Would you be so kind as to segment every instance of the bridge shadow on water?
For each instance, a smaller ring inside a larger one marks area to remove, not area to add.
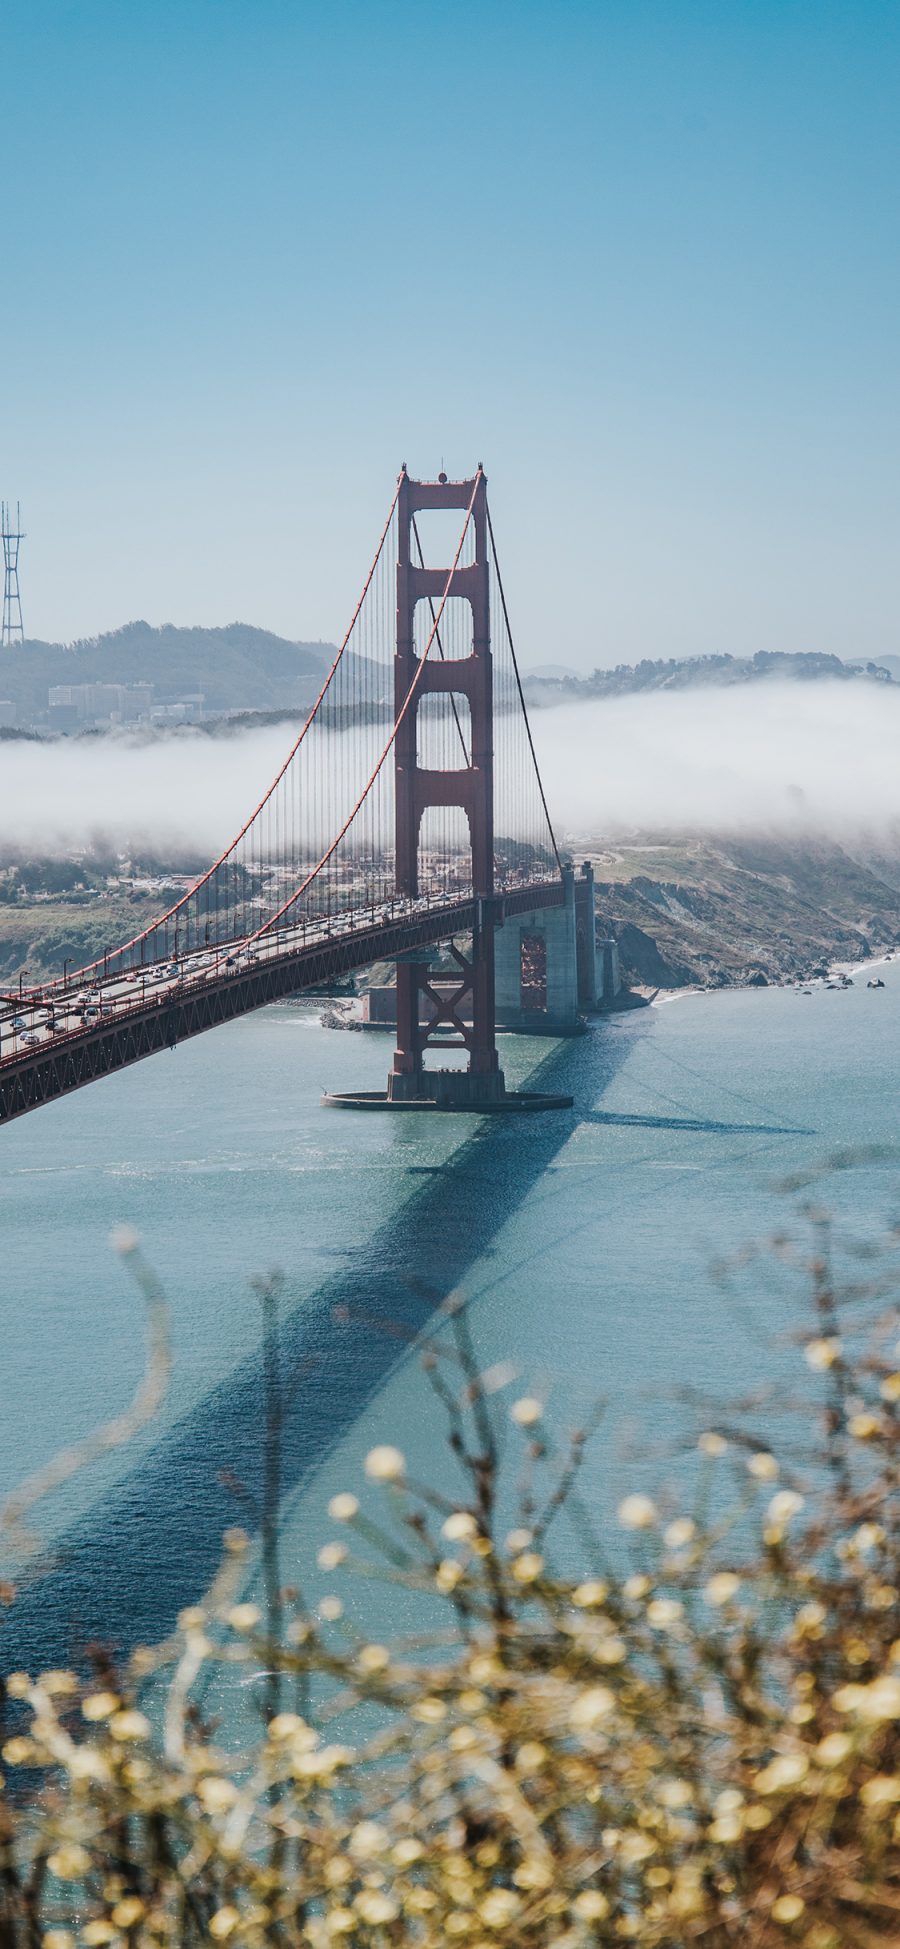
[[[288,1313],[282,1324],[282,1360],[290,1397],[283,1430],[283,1481],[285,1494],[309,1477],[357,1418],[446,1296],[485,1253],[582,1121],[703,1130],[731,1130],[736,1126],[683,1118],[614,1117],[591,1109],[631,1051],[645,1024],[636,1022],[625,1034],[600,1031],[553,1047],[528,1080],[532,1088],[575,1096],[575,1108],[530,1116],[483,1118],[442,1168],[407,1166],[414,1187],[401,1209],[315,1291]],[[24,1589],[6,1620],[3,1650],[6,1663],[33,1670],[62,1663],[93,1639],[124,1649],[160,1638],[171,1628],[179,1610],[201,1594],[216,1569],[224,1527],[247,1516],[227,1482],[236,1476],[258,1503],[262,1486],[263,1379],[261,1354],[253,1354],[195,1405],[121,1483],[57,1542],[55,1560],[40,1580]]]

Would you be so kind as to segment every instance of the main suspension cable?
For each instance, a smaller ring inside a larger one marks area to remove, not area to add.
[[[540,796],[557,865],[562,873],[562,862],[550,816],[534,745],[528,713],[518,665],[497,553],[489,503],[486,499],[487,522],[493,560],[518,694]]]

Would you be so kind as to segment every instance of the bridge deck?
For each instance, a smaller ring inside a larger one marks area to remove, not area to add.
[[[187,1038],[300,991],[324,985],[379,960],[428,949],[476,925],[476,900],[468,893],[439,904],[411,903],[374,918],[370,910],[338,916],[317,928],[311,924],[182,956],[173,972],[137,968],[99,980],[90,987],[96,1014],[85,1016],[82,1003],[73,1022],[74,989],[51,983],[0,1009],[0,1124]],[[504,889],[496,901],[502,915],[514,915],[563,904],[563,884],[555,879]],[[50,1003],[68,1022],[48,1027],[46,1017]]]

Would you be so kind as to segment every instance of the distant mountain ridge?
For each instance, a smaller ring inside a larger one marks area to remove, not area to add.
[[[21,647],[0,651],[0,697],[16,703],[21,718],[30,718],[46,708],[49,687],[92,683],[153,684],[155,701],[164,703],[188,692],[203,693],[207,708],[265,710],[288,708],[301,704],[328,667],[336,651],[331,643],[291,641],[239,621],[219,628],[155,627],[140,619],[110,633],[64,645],[29,640]]]
[[[66,644],[29,640],[22,646],[0,651],[0,698],[16,704],[19,724],[45,720],[49,689],[60,685],[151,683],[155,704],[165,704],[189,694],[202,693],[206,712],[256,712],[291,711],[311,704],[336,652],[331,642],[290,640],[243,622],[213,628],[158,626],[137,619],[112,632]],[[882,662],[846,662],[828,653],[758,653],[749,658],[719,655],[651,660],[599,670],[581,678],[565,665],[544,664],[522,674],[528,701],[541,705],[642,692],[742,685],[774,678],[805,682],[821,680],[897,682],[900,678],[900,659],[888,655]]]
[[[611,669],[597,669],[584,678],[573,675],[550,677],[537,670],[523,675],[528,700],[545,704],[652,691],[734,686],[774,679],[805,682],[825,680],[893,682],[900,671],[898,660],[890,656],[882,662],[846,662],[833,654],[816,652],[781,653],[760,651],[748,658],[735,657],[727,653],[678,659],[644,659],[634,665],[620,664]]]

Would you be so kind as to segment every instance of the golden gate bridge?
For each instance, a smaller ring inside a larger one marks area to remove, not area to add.
[[[467,480],[418,481],[401,471],[376,551],[348,629],[312,708],[271,786],[229,846],[172,906],[133,938],[61,978],[26,988],[0,1006],[0,1123],[252,1010],[384,960],[397,961],[397,1046],[386,1092],[325,1100],[366,1107],[475,1109],[540,1108],[567,1101],[506,1092],[496,1046],[499,947],[502,1024],[540,1028],[595,1002],[593,881],[587,869],[578,882],[557,847],[532,740],[497,554],[484,470]],[[461,518],[449,566],[430,563],[430,516],[449,512]],[[467,1052],[467,1068],[427,1066],[428,1050]],[[448,942],[454,975],[436,982],[429,957]]]

